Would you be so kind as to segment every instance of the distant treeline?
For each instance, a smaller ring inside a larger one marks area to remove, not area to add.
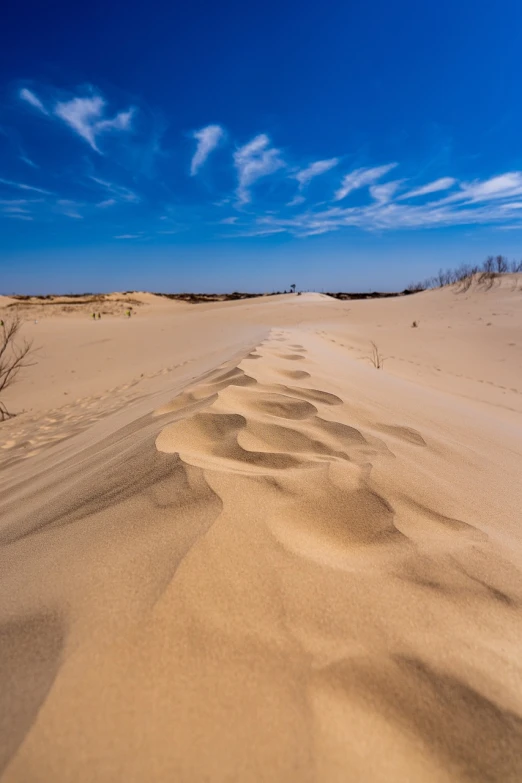
[[[412,289],[408,288],[401,292],[377,292],[377,291],[365,293],[341,292],[326,292],[327,296],[341,300],[354,300],[365,299],[388,298],[408,295],[422,289]]]
[[[177,294],[154,292],[155,295],[178,301],[184,301],[192,304],[221,301],[231,301],[247,299],[263,296],[270,296],[288,292],[275,291],[268,293],[255,293],[235,292],[224,294],[200,293],[181,293]]]
[[[507,258],[501,255],[494,256],[488,256],[481,265],[475,265],[463,264],[455,269],[439,270],[438,274],[421,282],[409,284],[407,292],[416,292],[434,288],[457,284],[466,291],[475,280],[480,285],[490,287],[498,276],[504,274],[522,272],[522,261],[515,261],[509,262]]]

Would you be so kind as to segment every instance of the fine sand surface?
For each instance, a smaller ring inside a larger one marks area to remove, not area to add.
[[[493,781],[519,783],[522,773],[522,277],[508,276],[490,290],[434,291],[394,299],[342,302],[314,293],[191,306],[146,295],[130,320],[117,310],[93,323],[86,312],[53,314],[26,322],[23,332],[39,346],[38,362],[5,397],[10,409],[26,411],[0,427],[0,778],[2,783],[181,782],[301,783]],[[386,359],[380,371],[370,364],[371,340]]]

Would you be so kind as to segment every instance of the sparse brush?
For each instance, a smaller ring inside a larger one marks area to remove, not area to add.
[[[478,278],[478,285],[486,289],[486,290],[490,290],[493,285],[496,278],[498,277],[499,273],[492,271],[483,271]]]
[[[10,319],[0,321],[0,394],[14,383],[19,372],[23,368],[35,364],[28,359],[33,352],[32,341],[24,340],[21,344],[17,344],[17,337],[22,325],[21,318],[17,315]],[[15,415],[9,412],[5,404],[0,400],[0,422]]]
[[[382,369],[384,364],[385,358],[381,356],[379,349],[375,342],[371,341],[371,346],[372,350],[371,354],[368,358],[376,369]]]
[[[411,325],[412,328],[418,328],[418,321],[413,321]]]
[[[421,283],[411,283],[405,291],[410,293],[433,288],[454,285],[458,293],[466,293],[474,283],[478,286],[487,290],[493,286],[500,276],[509,272],[514,273],[522,272],[522,261],[513,260],[510,264],[505,256],[498,255],[494,257],[489,255],[481,265],[473,265],[463,264],[458,268],[445,270],[441,268],[436,276],[427,279]]]

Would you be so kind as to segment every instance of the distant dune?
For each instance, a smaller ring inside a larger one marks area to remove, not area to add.
[[[0,474],[0,652],[0,780],[78,783],[129,781],[428,782],[522,780],[522,275],[507,275],[488,290],[475,286],[459,293],[454,286],[400,297],[344,301],[321,294],[284,295],[191,305],[146,293],[115,294],[73,305],[68,300],[15,304],[26,320],[23,331],[39,347],[38,360],[5,395],[5,404],[21,414],[1,425]],[[13,311],[13,299],[1,300],[1,316]],[[380,370],[372,364],[372,342],[384,364]]]

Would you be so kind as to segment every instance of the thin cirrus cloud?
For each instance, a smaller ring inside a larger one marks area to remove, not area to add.
[[[489,179],[461,184],[459,192],[443,199],[435,199],[421,205],[405,203],[400,197],[393,201],[394,195],[400,183],[396,182],[370,187],[373,202],[362,206],[343,208],[336,206],[325,209],[310,209],[291,217],[281,217],[269,215],[256,218],[256,235],[271,235],[276,230],[285,231],[297,237],[309,237],[351,227],[355,227],[366,231],[448,227],[446,226],[497,225],[501,228],[512,225],[519,217],[522,206],[522,172],[509,172]]]
[[[33,220],[29,207],[33,205],[36,201],[40,203],[41,199],[0,199],[0,211],[5,217],[30,221]]]
[[[26,88],[22,88],[19,92],[20,99],[28,103],[32,106],[37,109],[44,114],[48,115],[49,113],[40,99],[36,96],[34,92]]]
[[[198,171],[204,164],[211,153],[222,141],[225,137],[225,133],[223,129],[220,125],[209,125],[199,130],[194,131],[192,135],[197,141],[197,147],[191,162],[190,172],[191,176],[196,175]]]
[[[57,103],[53,112],[75,132],[88,143],[93,150],[101,154],[98,144],[98,136],[111,131],[129,131],[131,127],[134,107],[119,113],[110,119],[104,117],[106,102],[100,95],[89,97],[76,97],[68,101]]]
[[[4,206],[3,208],[3,212],[7,213],[11,213],[16,214],[14,213],[22,214],[26,214],[30,211],[26,208],[21,206],[14,205],[10,205],[8,206]]]
[[[515,197],[522,194],[522,172],[517,171],[501,174],[484,181],[476,181],[469,183],[461,183],[459,191],[448,196],[439,202],[445,204],[454,202],[465,201],[470,203],[474,203]]]
[[[381,166],[368,168],[360,168],[353,171],[346,175],[343,179],[341,185],[334,195],[334,200],[339,201],[345,198],[351,192],[355,190],[375,183],[398,165],[397,163],[392,163]]]
[[[369,190],[372,198],[379,203],[383,204],[389,202],[393,197],[401,184],[401,180],[397,180],[383,184],[370,186]]]
[[[388,180],[397,163],[355,169],[341,177],[333,196],[329,188],[330,177],[324,177],[322,199],[305,208],[310,182],[339,166],[341,158],[333,157],[300,164],[276,147],[266,133],[260,133],[235,149],[229,159],[230,173],[236,172],[235,196],[228,190],[214,195],[207,207],[212,208],[234,207],[240,211],[240,216],[224,217],[215,212],[208,215],[208,225],[229,226],[229,236],[258,237],[289,233],[296,237],[310,237],[350,228],[368,231],[385,231],[449,226],[492,225],[507,229],[522,223],[522,171],[507,171],[488,178],[460,181],[449,175],[424,184],[403,179]],[[34,211],[35,219],[44,214],[44,210],[76,219],[97,217],[102,222],[102,211],[118,205],[118,213],[131,204],[134,212],[142,204],[147,208],[151,198],[146,189],[140,196],[130,188],[112,181],[112,174],[103,175],[109,179],[86,175],[81,185],[90,184],[91,199],[83,202],[62,199],[37,184],[27,184],[23,181],[0,178],[1,216],[32,220],[32,201],[46,202]],[[110,111],[107,103],[97,90],[57,101],[46,93],[44,99],[28,88],[19,91],[19,98],[54,124],[64,123],[97,153],[101,154],[103,138],[110,133],[128,134],[133,128],[134,107],[118,113]],[[188,163],[192,177],[209,164],[212,154],[228,135],[221,125],[209,124],[192,133],[195,148]],[[270,178],[274,185],[270,190],[270,204],[261,204],[262,210],[256,212],[253,195],[258,182]],[[118,234],[114,239],[129,240],[151,240],[151,232]],[[18,145],[16,157],[35,168],[24,149]],[[357,201],[347,206],[340,203],[353,191],[360,191]],[[288,201],[288,179],[297,183],[295,197]],[[189,227],[185,224],[181,227],[168,225],[163,233],[174,233]],[[129,182],[133,183],[140,174],[135,168]],[[110,171],[110,161],[105,161],[105,171]],[[126,152],[133,141],[123,145]],[[286,176],[274,177],[281,170]],[[77,191],[68,189],[73,198]]]
[[[291,201],[287,202],[286,206],[291,207],[297,206],[305,202],[306,200],[304,196],[299,194],[297,194]]]
[[[298,181],[300,190],[307,186],[312,179],[323,174],[337,166],[340,162],[338,158],[331,158],[331,159],[315,161],[305,168],[300,170],[293,177]]]
[[[2,178],[0,178],[0,183],[5,185],[26,191],[36,192],[45,195],[52,195],[51,191],[46,190],[38,187],[32,186],[26,184],[13,181]]]
[[[13,219],[17,219],[27,221],[33,221],[33,217],[29,215],[16,213],[5,213],[5,217]]]
[[[135,106],[111,116],[106,116],[107,102],[101,95],[96,93],[86,96],[75,96],[68,100],[55,101],[47,108],[42,101],[33,91],[23,87],[18,93],[19,98],[49,117],[56,118],[62,121],[88,144],[96,153],[103,154],[99,146],[99,137],[111,132],[128,132],[132,130],[132,122],[135,112]],[[27,159],[28,165],[35,165]]]
[[[274,173],[285,165],[279,150],[271,146],[269,137],[265,134],[260,134],[249,142],[236,150],[234,154],[234,164],[237,170],[238,182],[236,193],[239,204],[245,204],[251,201],[251,187],[258,180]]]
[[[89,179],[110,193],[114,197],[112,200],[116,199],[127,202],[137,202],[141,199],[136,193],[127,187],[115,184],[94,176],[89,176]],[[111,206],[106,201],[103,206]],[[106,200],[111,202],[111,199]]]
[[[32,168],[39,168],[39,166],[25,155],[21,154],[19,157],[21,161]]]
[[[81,206],[76,202],[69,199],[59,199],[56,203],[56,211],[68,217],[75,219],[83,219],[83,215],[80,214],[78,210],[78,206]]]
[[[456,184],[456,180],[451,177],[443,177],[425,185],[406,192],[399,197],[401,200],[418,197],[425,195],[450,189],[454,185]]]

